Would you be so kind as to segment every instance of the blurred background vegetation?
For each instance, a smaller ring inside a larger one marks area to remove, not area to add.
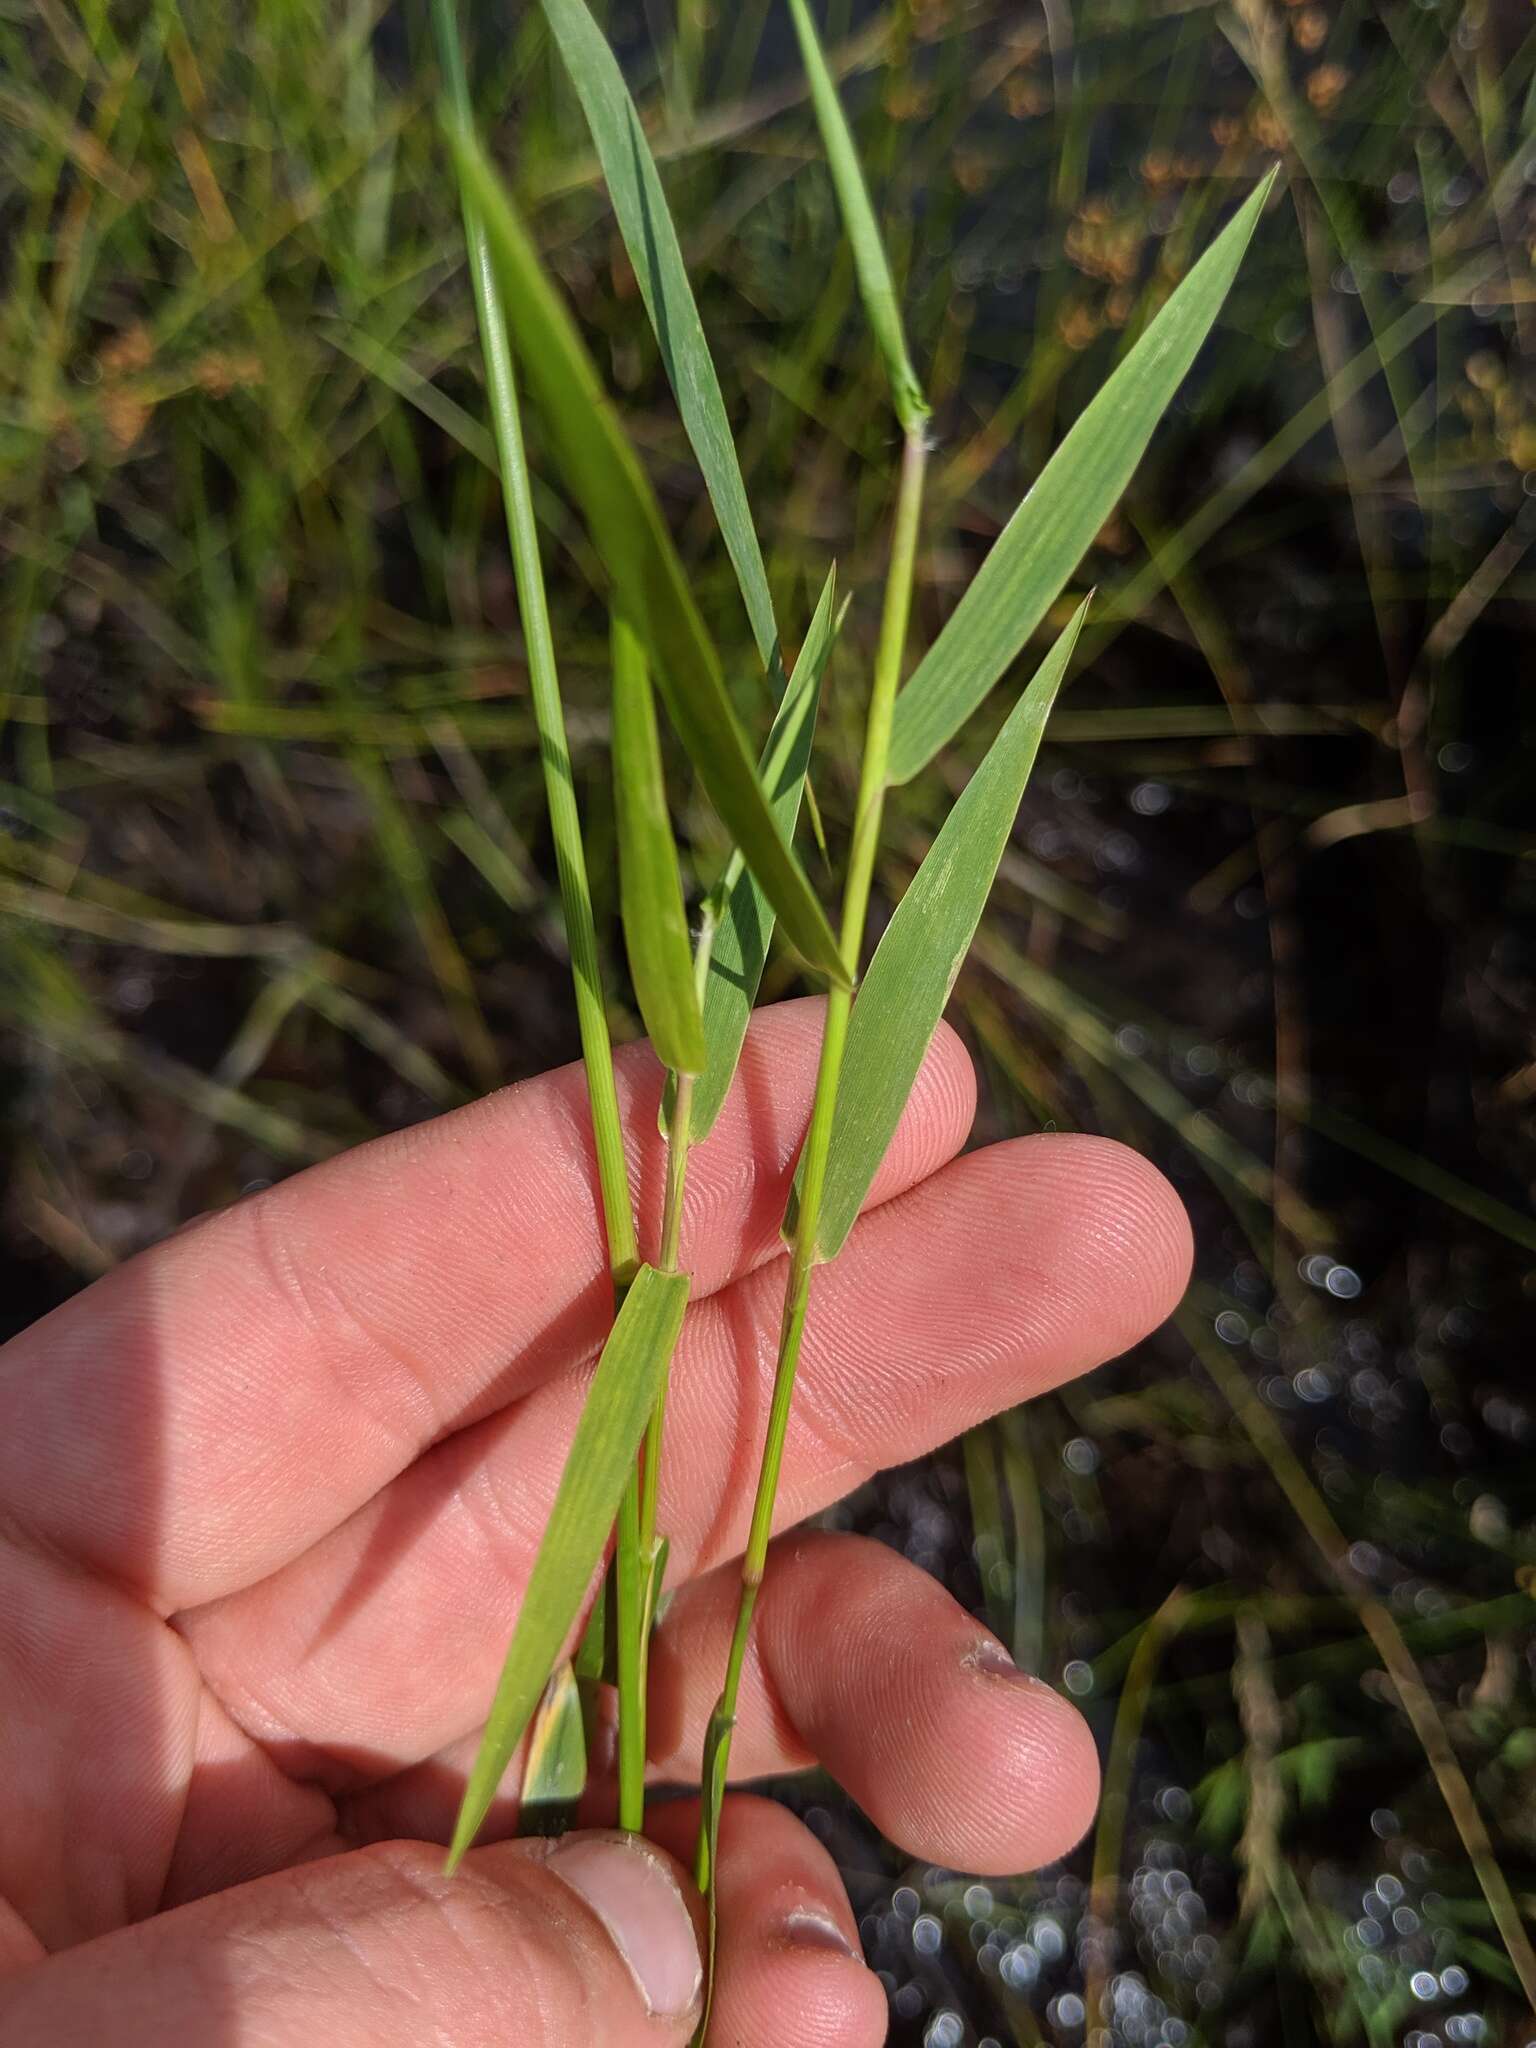
[[[842,1863],[903,2044],[1524,2042],[1536,1897],[1536,1420],[1529,1383],[1536,1157],[1532,595],[1536,588],[1536,41],[1523,0],[1043,0],[828,0],[823,20],[897,256],[940,438],[915,630],[931,637],[1043,457],[1230,207],[1277,155],[1286,173],[1213,341],[1079,580],[1101,594],[953,1014],[983,1075],[980,1139],[1046,1127],[1105,1130],[1153,1154],[1190,1203],[1201,1251],[1187,1308],[1137,1355],[875,1486],[838,1513],[934,1568],[1092,1718],[1109,1766],[1099,1834],[1062,1868],[1004,1885],[905,1863],[827,1784],[788,1789]],[[0,1085],[4,1325],[15,1328],[188,1215],[576,1051],[517,622],[423,11],[367,0],[0,0]],[[833,671],[814,776],[829,839],[844,840],[896,452],[787,29],[769,0],[617,0],[603,13],[647,110],[735,422],[782,619],[799,632],[830,556],[855,600]],[[644,450],[717,633],[751,677],[743,619],[570,94],[533,7],[472,9],[481,112]],[[601,575],[568,508],[542,504],[594,881],[612,891]],[[878,901],[893,901],[998,713],[895,801]],[[599,903],[619,1032],[632,1032],[612,899]],[[719,832],[691,797],[683,821],[707,881]],[[799,985],[781,954],[765,993]]]

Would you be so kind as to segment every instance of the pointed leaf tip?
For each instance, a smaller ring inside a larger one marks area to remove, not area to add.
[[[974,710],[1024,647],[1116,506],[1163,415],[1197,356],[1230,289],[1279,167],[1275,167],[1206,250],[1073,425],[1012,516],[946,624],[899,696],[893,725],[890,772],[893,783],[904,783],[920,772]]]
[[[543,11],[577,94],[599,156],[621,234],[643,298],[670,383],[732,563],[758,652],[766,668],[774,669],[778,640],[771,594],[721,391],[675,228],[647,136],[619,63],[584,0],[542,0]]]

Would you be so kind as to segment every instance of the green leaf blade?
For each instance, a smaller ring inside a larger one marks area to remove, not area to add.
[[[661,180],[636,107],[615,56],[583,0],[542,0],[543,10],[577,94],[597,151],[620,229],[659,346],[665,368],[731,559],[756,645],[765,666],[771,669],[777,652],[777,628],[764,564],[717,376]]]
[[[905,433],[915,433],[931,410],[911,361],[894,282],[852,133],[806,0],[790,0],[790,10],[831,175],[850,241],[861,296],[885,369],[898,421]]]
[[[509,1652],[455,1825],[446,1866],[451,1873],[473,1842],[516,1749],[536,1711],[603,1552],[624,1489],[634,1470],[641,1437],[681,1329],[689,1288],[688,1277],[642,1266],[628,1291],[598,1363],[526,1589]]]
[[[1138,464],[1155,427],[1193,363],[1231,286],[1273,182],[1272,171],[1192,269],[1069,431],[1009,521],[950,618],[897,700],[889,770],[893,783],[904,783],[922,770],[971,713],[1024,647],[1115,507]]]
[[[689,1133],[696,1143],[712,1130],[732,1081],[766,961],[774,923],[773,907],[749,869],[736,859],[727,871],[720,922],[711,953],[702,1011],[706,1059],[694,1090]],[[821,684],[838,630],[835,567],[828,575],[762,756],[761,772],[775,820],[787,839],[792,836],[799,813],[818,712]]]
[[[690,1076],[702,1072],[706,1056],[705,1036],[694,978],[687,917],[667,801],[657,721],[645,653],[626,620],[616,614],[612,632],[612,751],[618,835],[621,920],[638,1006],[655,1050],[667,1067]]]
[[[645,646],[670,719],[713,805],[769,898],[788,937],[810,965],[843,987],[848,983],[833,932],[805,874],[774,822],[706,629],[655,498],[567,310],[558,296],[497,175],[472,133],[453,125],[448,134],[465,188],[478,211],[503,289],[507,321],[529,385],[538,399],[548,441],[607,568],[618,605]]]
[[[530,1735],[520,1797],[520,1832],[526,1835],[558,1835],[571,1826],[587,1782],[587,1744],[582,1704],[575,1671],[569,1661],[560,1664],[545,1688]]]
[[[830,1260],[843,1245],[888,1148],[981,917],[1053,704],[1062,683],[1087,609],[1086,598],[1055,643],[948,815],[880,940],[853,1006],[837,1101],[817,1235],[818,1257]]]

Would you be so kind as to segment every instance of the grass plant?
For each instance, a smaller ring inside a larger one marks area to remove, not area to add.
[[[904,1861],[819,1787],[830,1846],[866,1890],[873,1959],[892,1978],[894,2037],[1045,2039],[1055,1996],[1113,2002],[1129,1973],[1201,2042],[1254,2023],[1297,2041],[1387,2040],[1474,2009],[1495,2039],[1529,2008],[1532,1503],[1516,1325],[1528,1256],[1530,1062],[1514,928],[1530,897],[1525,698],[1510,689],[1532,600],[1532,43],[1495,9],[1083,5],[1036,24],[1009,7],[741,8],[730,25],[566,4],[470,17],[474,68],[439,120],[429,10],[300,10],[265,0],[227,16],[50,5],[0,10],[4,296],[0,309],[0,1068],[8,1142],[5,1257],[18,1321],[203,1206],[583,1048],[622,1340],[639,1253],[612,1105],[609,1040],[671,1032],[666,1211],[635,1313],[672,1309],[696,1252],[682,1226],[688,1154],[720,1114],[754,999],[853,982],[821,1104],[819,1229],[790,1214],[809,1300],[900,1094],[903,1066],[860,1052],[880,989],[944,988],[968,918],[939,874],[972,784],[1004,786],[1086,588],[1072,700],[1055,712],[948,1010],[978,1058],[985,1132],[1108,1130],[1158,1157],[1195,1211],[1204,1278],[1186,1320],[1121,1366],[860,1495],[847,1514],[925,1559],[1097,1722],[1117,1793],[1095,1860],[1114,1947],[1089,1985],[1075,1975],[1073,1871],[979,1887]],[[666,1317],[652,1319],[587,1493],[567,1494],[496,1725],[533,1721],[524,1803],[559,1810],[582,1782],[579,1692],[621,1678],[623,1817],[640,1817],[645,1637],[660,1595]],[[1138,1904],[1175,1856],[1206,1900],[1213,1954],[1155,1949]],[[1196,279],[1236,270],[1239,214],[1276,157],[1286,172],[1205,348]],[[1358,1927],[1380,1874],[1419,1923],[1366,1951]],[[875,673],[895,689],[884,777],[867,746]],[[621,1531],[610,1590],[577,1635],[611,1522]],[[914,533],[908,604],[890,589],[899,507]],[[1068,1952],[1026,1976],[1046,1919]],[[915,1961],[908,1892],[940,1943]],[[1177,1629],[1147,1627],[1178,1585]]]
[[[912,366],[892,269],[851,132],[806,0],[789,6],[863,307],[902,440],[882,608],[864,722],[835,956],[827,960],[821,914],[773,805],[781,793],[770,736],[764,779],[742,784],[745,744],[722,686],[722,665],[688,597],[658,513],[585,353],[467,121],[469,98],[451,0],[438,0],[439,35],[451,88],[450,122],[520,601],[523,607],[567,915],[589,920],[508,330],[546,407],[566,486],[578,498],[612,587],[612,746],[621,878],[620,911],[638,1008],[669,1077],[666,1196],[659,1267],[639,1269],[648,1293],[672,1283],[647,1321],[617,1251],[634,1252],[618,1190],[606,1039],[583,1036],[620,1301],[449,1849],[451,1868],[472,1841],[550,1683],[608,1529],[600,1508],[618,1506],[615,1570],[621,1820],[637,1827],[645,1758],[644,1673],[661,1556],[656,1514],[668,1367],[688,1287],[677,1265],[694,1085],[710,1065],[705,1002],[724,897],[717,895],[691,958],[648,671],[654,660],[684,752],[736,840],[738,886],[751,873],[763,922],[775,912],[830,983],[813,1101],[784,1231],[788,1252],[778,1357],[724,1683],[706,1737],[696,1878],[709,1899],[743,1665],[766,1561],[814,1269],[841,1249],[883,1158],[977,928],[1088,605],[1079,605],[935,837],[864,975],[864,941],[888,791],[922,770],[1016,659],[1116,504],[1154,427],[1213,324],[1274,179],[1266,179],[1148,328],[1010,522],[938,640],[902,689],[930,450],[930,406]],[[546,12],[588,121],[679,411],[714,505],[761,658],[782,679],[771,600],[712,362],[650,147],[616,62],[582,0],[549,0]],[[633,1391],[642,1378],[655,1398],[640,1475],[620,1476],[638,1448]],[[740,1044],[737,1009],[713,1079],[718,1097]],[[640,1369],[639,1342],[665,1346]]]

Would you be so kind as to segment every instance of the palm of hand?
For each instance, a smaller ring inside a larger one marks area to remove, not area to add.
[[[542,1849],[479,1850],[451,1889],[435,1873],[450,1823],[608,1311],[579,1071],[565,1070],[344,1157],[197,1225],[100,1282],[0,1353],[0,1711],[8,1755],[0,1830],[0,2031],[7,2040],[165,2040],[179,2027],[201,2043],[422,2039],[423,2013],[454,2043],[509,2038],[509,1996],[528,2005],[511,2035],[531,2043],[686,2039],[689,2013],[650,2019],[584,1906],[552,1915]],[[972,1115],[972,1076],[956,1040],[941,1034],[847,1253],[818,1276],[779,1506],[787,1523],[1012,1402],[1122,1349],[1171,1306],[1187,1269],[1187,1231],[1173,1195],[1134,1155],[1090,1139],[1028,1139],[954,1160]],[[770,1562],[732,1767],[741,1778],[822,1762],[901,1845],[956,1868],[1014,1871],[1061,1852],[1087,1823],[1096,1782],[1092,1746],[1071,1708],[1017,1673],[943,1591],[889,1551],[847,1536],[784,1537]],[[696,1780],[702,1730],[719,1683],[772,1363],[779,1217],[811,1087],[813,1006],[791,1003],[756,1019],[730,1105],[692,1165],[684,1239],[696,1295],[675,1371],[662,1510],[678,1590],[652,1655],[651,1762],[659,1780]],[[728,2040],[777,2042],[786,2001],[837,2048],[883,2038],[884,1998],[854,1957],[855,1927],[828,1858],[780,1808],[736,1798],[723,1835],[719,2022]],[[637,1047],[619,1061],[642,1212],[658,1194],[654,1063]],[[686,1859],[693,1813],[686,1802],[659,1809],[652,1834]]]

